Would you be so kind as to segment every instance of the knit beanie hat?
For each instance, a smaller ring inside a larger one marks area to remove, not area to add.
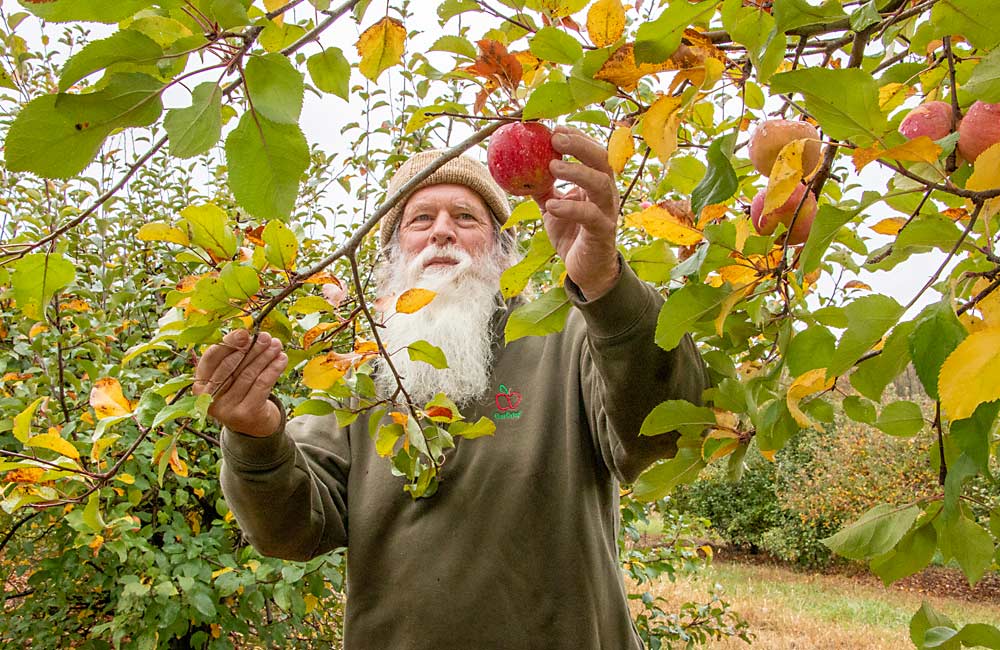
[[[431,185],[440,184],[457,184],[466,186],[477,193],[484,201],[489,208],[495,220],[502,226],[510,216],[510,206],[506,195],[493,179],[485,165],[475,159],[463,155],[450,160],[398,201],[393,207],[381,220],[380,241],[383,249],[388,246],[401,219],[405,204],[411,195],[418,190]],[[402,164],[388,184],[387,196],[391,196],[408,181],[443,154],[444,150],[429,150],[415,154]]]

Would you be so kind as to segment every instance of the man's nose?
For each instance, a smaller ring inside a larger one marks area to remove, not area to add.
[[[436,215],[431,234],[431,240],[433,244],[440,245],[453,244],[457,242],[457,236],[455,230],[455,224],[450,214],[446,211],[442,210]]]

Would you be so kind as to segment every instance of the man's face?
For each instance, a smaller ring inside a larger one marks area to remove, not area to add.
[[[399,227],[399,240],[400,252],[410,260],[431,244],[440,247],[457,246],[476,259],[492,248],[494,241],[493,217],[483,199],[475,192],[464,185],[454,184],[437,184],[422,188],[410,196],[404,208]],[[455,260],[445,257],[431,257],[424,262],[426,268],[456,264]]]

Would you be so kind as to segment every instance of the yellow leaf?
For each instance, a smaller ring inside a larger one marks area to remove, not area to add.
[[[737,434],[729,431],[712,430],[706,437],[702,444],[702,456],[706,461],[710,463],[726,456],[735,450],[739,445],[739,438]],[[716,440],[723,440],[727,442],[717,445],[709,443]],[[707,451],[712,451],[708,456],[705,455]]]
[[[315,341],[318,337],[329,330],[334,329],[338,326],[336,323],[319,323],[319,324],[307,331],[303,336],[303,348],[308,349]]]
[[[37,336],[42,333],[49,330],[48,326],[43,323],[35,323],[30,329],[28,335],[29,340],[33,340]]]
[[[621,37],[625,26],[625,10],[620,0],[597,0],[588,11],[586,23],[588,34],[593,44],[600,48],[613,44]]]
[[[728,211],[728,206],[724,204],[711,204],[703,207],[698,218],[697,228],[702,231],[706,225],[714,222],[721,221]]]
[[[383,71],[401,62],[406,38],[406,29],[400,21],[387,16],[367,29],[361,35],[356,45],[357,51],[361,58],[359,69],[363,75],[374,82]]]
[[[74,460],[79,459],[80,455],[77,449],[68,441],[61,437],[58,433],[53,433],[50,429],[49,433],[37,435],[30,438],[24,444],[30,447],[47,449],[55,452]]]
[[[867,148],[857,148],[852,151],[852,160],[857,172],[860,171],[870,163],[880,157],[884,150],[877,145]]]
[[[0,480],[3,483],[24,483],[31,484],[40,482],[45,470],[40,468],[28,467],[25,467],[12,470],[4,474]]]
[[[884,151],[877,145],[867,149],[856,149],[852,154],[852,158],[857,171],[861,171],[866,165],[876,159],[887,159],[911,162],[921,162],[934,165],[942,151],[941,147],[927,136],[920,136]]]
[[[848,282],[844,285],[844,290],[853,289],[871,291],[872,287],[865,283],[857,280],[853,280]]]
[[[408,415],[405,413],[394,411],[389,414],[393,422],[401,426],[406,426],[408,418]]]
[[[131,474],[125,473],[120,473],[115,476],[116,480],[120,481],[128,485],[134,484],[135,480]]]
[[[222,575],[233,571],[234,569],[231,567],[223,567],[212,572],[211,577],[213,580]]]
[[[608,161],[611,168],[616,174],[620,174],[628,161],[634,153],[635,149],[634,141],[631,127],[620,126],[616,128],[609,139],[608,150]]]
[[[917,90],[910,85],[896,82],[891,82],[879,88],[879,106],[882,112],[888,112],[903,102],[908,96],[913,94]]]
[[[668,95],[664,95],[655,101],[643,116],[642,121],[642,132],[643,138],[652,151],[654,155],[665,163],[677,148],[677,131],[679,124],[679,116],[678,111],[682,102],[681,98]]]
[[[310,388],[317,390],[325,390],[329,388],[338,380],[345,375],[352,363],[350,358],[335,352],[330,352],[325,355],[311,359],[306,365],[303,371],[303,382]]]
[[[994,326],[971,333],[947,358],[941,368],[938,380],[938,388],[942,408],[952,421],[968,418],[980,404],[1000,399],[1000,327]]]
[[[187,246],[190,243],[188,234],[183,230],[161,222],[146,223],[140,228],[136,235],[137,238],[142,241],[163,241]]]
[[[90,425],[94,425],[95,421],[93,416],[90,411],[85,411],[81,416],[81,420],[85,423]]]
[[[106,435],[94,442],[90,454],[90,458],[95,462],[101,461],[107,449],[111,447],[120,436],[116,434]]]
[[[768,214],[779,208],[786,203],[802,180],[804,174],[803,165],[803,155],[808,139],[798,139],[790,142],[781,149],[775,161],[770,174],[763,207],[764,214]]]
[[[595,79],[611,83],[628,92],[634,91],[637,87],[639,79],[649,74],[678,69],[677,64],[671,59],[659,64],[644,63],[640,65],[636,65],[634,54],[634,44],[628,43],[617,49],[602,66],[594,76]]]
[[[730,264],[719,268],[718,272],[724,280],[734,287],[741,287],[750,283],[757,279],[759,271],[749,263],[744,261],[743,263]]]
[[[880,234],[894,236],[898,234],[902,227],[906,223],[906,219],[901,217],[891,217],[880,221],[871,227],[873,231]]]
[[[702,240],[702,233],[692,226],[684,222],[665,208],[658,205],[653,205],[641,212],[630,215],[626,220],[629,224],[640,227],[653,237],[664,239],[670,243],[685,246],[697,243]]]
[[[775,463],[776,455],[776,450],[768,450],[760,449],[759,452],[765,459]]]
[[[105,377],[97,381],[91,391],[89,402],[100,420],[108,417],[126,415],[132,412],[132,407],[128,400],[124,397],[120,383],[114,377]]]
[[[171,453],[168,459],[168,463],[174,472],[181,477],[188,477],[188,469],[186,463],[179,457],[176,445],[171,447]]]
[[[287,4],[287,0],[264,0],[264,6],[268,13],[270,13],[282,7]],[[284,13],[276,15],[272,20],[275,24],[282,25],[283,23]]]
[[[319,603],[319,599],[314,595],[310,593],[308,593],[303,596],[303,600],[305,604],[305,613],[308,614],[315,610]]]
[[[210,631],[212,638],[217,639],[221,638],[222,633],[222,629],[220,625],[216,623],[212,623],[210,626]],[[309,613],[308,604],[308,598],[313,595],[308,593],[304,599],[307,604],[307,608],[306,613]],[[315,596],[311,597],[315,600]]]
[[[745,216],[737,219],[735,223],[736,229],[735,249],[739,251],[743,250],[746,242],[750,235],[752,230],[751,222],[749,218]]]
[[[721,305],[721,309],[719,314],[714,321],[716,332],[721,338],[723,335],[723,329],[725,320],[739,302],[753,291],[755,284],[751,283],[744,286],[740,286],[724,299]]]
[[[1000,143],[995,143],[977,157],[974,164],[974,169],[966,184],[966,189],[974,191],[985,191],[1000,188]],[[985,218],[990,218],[1000,210],[1000,198],[994,198],[985,201],[980,217]]]
[[[410,314],[420,310],[432,301],[436,296],[436,292],[430,290],[419,288],[416,288],[405,291],[396,301],[395,312]]]
[[[805,428],[813,426],[812,422],[808,417],[799,407],[801,400],[809,395],[826,390],[833,386],[836,378],[826,379],[826,368],[819,368],[808,371],[794,380],[789,387],[786,399],[788,408],[793,417],[800,427]]]
[[[994,290],[976,304],[976,308],[982,316],[983,322],[989,327],[1000,326],[1000,291]],[[981,278],[975,284],[972,291],[973,295],[977,295],[988,287],[990,283],[986,278]]]

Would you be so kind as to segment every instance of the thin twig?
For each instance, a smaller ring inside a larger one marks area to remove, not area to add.
[[[977,221],[984,204],[978,201],[967,226],[942,263],[921,289],[905,307],[904,312],[910,309],[919,299],[937,280],[940,275],[955,255],[975,225]]]

